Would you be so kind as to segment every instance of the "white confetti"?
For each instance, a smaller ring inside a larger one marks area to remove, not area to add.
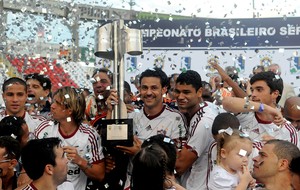
[[[239,154],[239,155],[244,157],[245,155],[246,157],[247,151],[246,150],[240,149]]]

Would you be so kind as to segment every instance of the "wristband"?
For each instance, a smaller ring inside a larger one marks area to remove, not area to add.
[[[261,102],[258,110],[259,113],[260,111],[260,113],[264,111],[264,104],[262,103]]]

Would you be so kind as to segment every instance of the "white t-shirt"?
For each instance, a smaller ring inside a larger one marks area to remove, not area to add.
[[[86,124],[81,124],[78,129],[75,133],[68,137],[61,134],[59,130],[59,124],[55,124],[50,121],[45,121],[37,128],[35,132],[35,136],[40,139],[50,137],[59,137],[62,141],[62,145],[69,146],[77,147],[78,154],[85,159],[90,163],[98,163],[103,161],[104,157],[102,150],[101,141],[100,137],[96,130],[90,126]],[[67,178],[74,186],[74,190],[85,190],[87,183],[87,177],[85,173],[80,169],[78,165],[68,161],[68,174]]]
[[[133,118],[133,125],[134,133],[139,139],[143,141],[154,135],[161,134],[168,136],[172,139],[177,139],[180,137],[185,137],[186,133],[186,126],[184,118],[182,114],[166,105],[165,104],[162,110],[159,114],[158,114],[154,116],[147,116],[144,111],[145,110],[140,110],[140,112],[135,112],[129,113],[129,118]]]
[[[29,132],[29,133],[33,133],[36,128],[44,121],[46,120],[46,118],[42,116],[38,115],[31,115],[27,112],[25,112],[25,116],[24,114],[23,118],[28,126]],[[0,113],[0,120],[4,119],[3,118],[8,116],[5,111],[6,110],[2,110]]]
[[[296,145],[299,146],[298,137],[296,130],[289,122],[285,122],[281,127],[279,127],[275,124],[271,122],[269,122],[263,121],[258,118],[254,112],[251,112],[247,113],[242,113],[237,115],[238,120],[239,119],[241,126],[241,130],[249,135],[256,145],[257,148],[262,147],[263,143],[261,142],[263,134],[264,135],[268,135],[272,136],[277,139],[284,140],[291,142]]]
[[[206,188],[206,184],[208,165],[208,152],[210,144],[214,141],[211,130],[212,124],[214,119],[217,115],[217,113],[205,104],[203,108],[202,106],[199,111],[197,111],[190,121],[190,125],[189,127],[187,143],[185,147],[195,153],[198,158],[193,164],[190,171],[185,172],[190,174],[189,175],[183,174],[181,183],[182,185],[186,184],[186,189],[191,190],[197,190]]]
[[[238,174],[232,174],[228,172],[223,168],[218,165],[216,165],[213,169],[210,175],[210,177],[208,183],[208,189],[211,190],[231,190],[235,189],[239,182],[239,179]]]

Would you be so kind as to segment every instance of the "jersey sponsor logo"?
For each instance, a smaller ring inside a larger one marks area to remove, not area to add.
[[[73,169],[68,170],[68,173],[66,174],[71,175],[79,175],[80,173],[80,168],[76,168],[78,169],[72,170]]]

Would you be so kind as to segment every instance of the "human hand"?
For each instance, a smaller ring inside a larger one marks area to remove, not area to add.
[[[135,106],[131,104],[126,104],[127,112],[129,113],[134,112]]]
[[[113,89],[111,89],[110,92],[110,94],[106,100],[106,104],[109,111],[112,111],[113,110],[113,106],[119,103],[118,100],[119,102],[119,96],[118,98],[117,90]]]
[[[243,165],[242,167],[242,171],[240,172],[238,172],[239,177],[240,179],[240,183],[244,183],[248,185],[250,185],[250,182],[252,185],[253,181],[254,180],[255,180],[252,176],[247,166]]]
[[[113,157],[109,155],[108,155],[106,156],[105,157],[105,172],[108,173],[109,173],[116,167],[115,164]]]
[[[141,150],[141,146],[142,142],[143,141],[139,140],[137,136],[134,136],[133,146],[132,147],[122,146],[116,146],[116,148],[130,155],[134,155],[139,151]]]
[[[79,155],[76,147],[72,146],[64,146],[63,149],[66,154],[68,160],[69,160],[73,163],[78,165],[82,160],[82,159]]]

